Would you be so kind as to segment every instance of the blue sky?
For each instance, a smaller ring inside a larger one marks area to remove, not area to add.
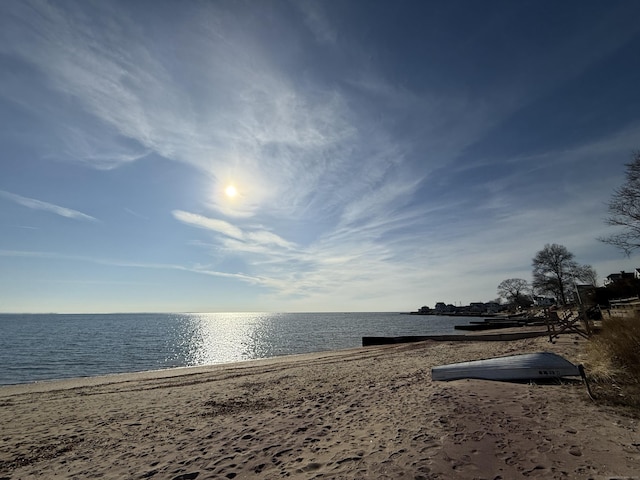
[[[531,258],[549,242],[565,245],[580,263],[593,265],[601,278],[640,263],[596,239],[614,232],[604,222],[612,190],[624,181],[624,165],[640,146],[640,3],[635,1],[414,1],[118,1],[0,1],[0,312],[245,311],[407,311],[438,302],[465,303],[495,299],[497,285],[506,278],[531,278]],[[231,184],[237,195],[225,194]]]

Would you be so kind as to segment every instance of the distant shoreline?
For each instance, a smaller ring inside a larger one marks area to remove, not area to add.
[[[480,314],[482,313],[460,312],[443,313],[441,312],[407,312],[406,314],[410,315],[433,316],[446,316],[459,317],[463,317],[486,318],[499,316],[494,313],[488,313]]]

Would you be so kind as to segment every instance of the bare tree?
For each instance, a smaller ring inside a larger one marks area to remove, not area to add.
[[[599,239],[602,241],[612,245],[620,249],[629,257],[631,252],[640,247],[640,151],[632,153],[632,161],[626,165],[627,169],[626,174],[626,181],[624,185],[615,190],[609,205],[609,215],[605,222],[612,226],[621,227],[621,232]]]
[[[539,251],[533,259],[532,263],[533,269],[533,287],[535,291],[545,294],[551,294],[557,298],[564,306],[569,296],[569,291],[573,285],[573,279],[579,266],[574,259],[574,255],[563,246],[556,244],[546,244],[543,250]]]
[[[525,280],[517,278],[503,280],[497,287],[497,292],[500,297],[505,298],[508,302],[520,305],[530,302],[527,297],[531,289],[529,283]]]
[[[581,266],[579,265],[573,274],[576,279],[586,283],[588,285],[595,287],[597,287],[597,282],[598,278],[596,270],[590,265],[585,265]]]

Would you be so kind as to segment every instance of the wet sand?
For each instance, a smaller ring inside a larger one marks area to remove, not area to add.
[[[632,478],[640,472],[640,434],[637,421],[591,402],[579,381],[540,385],[469,380],[431,382],[430,367],[441,364],[531,351],[553,351],[576,363],[581,363],[582,340],[566,335],[552,346],[545,337],[505,342],[428,342],[303,355],[229,365],[70,380],[0,388],[0,478],[101,478],[206,479],[213,478],[448,479],[511,479],[515,478],[582,479]]]

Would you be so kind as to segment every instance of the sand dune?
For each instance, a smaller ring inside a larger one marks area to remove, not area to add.
[[[575,362],[580,362],[578,341],[568,336],[553,346],[543,338],[493,343],[425,343],[379,347],[288,357],[232,365],[113,376],[0,388],[0,423],[2,427],[0,453],[0,478],[143,478],[166,479],[251,478],[411,479],[628,478],[640,472],[640,435],[637,422],[592,403],[579,383],[536,385],[467,380],[432,383],[429,370],[434,365],[512,353],[545,350],[558,352]]]

